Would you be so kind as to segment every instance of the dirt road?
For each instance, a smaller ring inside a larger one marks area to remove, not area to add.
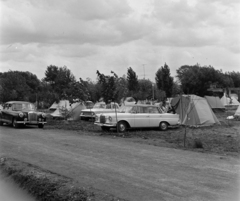
[[[30,128],[14,129],[8,126],[0,127],[0,156],[12,157],[38,166],[74,179],[84,186],[91,186],[100,190],[128,200],[146,201],[157,200],[215,200],[222,201],[229,200],[235,201],[239,200],[239,160],[235,158],[167,148],[158,147],[130,142],[126,139],[103,138],[105,137],[82,135],[74,131],[51,130],[44,130],[36,128]]]

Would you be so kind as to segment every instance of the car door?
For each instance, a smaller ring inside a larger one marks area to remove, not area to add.
[[[2,118],[4,122],[6,122],[11,123],[12,119],[12,117],[10,113],[12,104],[5,104],[3,108],[2,114]]]
[[[134,120],[134,127],[140,127],[138,128],[143,127],[143,128],[146,127],[150,127],[149,120],[149,113],[146,113],[146,109],[145,108],[147,107],[135,106],[134,108],[136,112],[135,111]]]
[[[161,113],[160,112],[157,107],[149,106],[149,121],[150,127],[158,127],[160,122],[163,121],[163,114]]]

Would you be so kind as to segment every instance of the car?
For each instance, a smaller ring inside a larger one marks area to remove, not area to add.
[[[126,105],[122,106],[118,113],[104,113],[96,115],[95,121],[94,124],[99,126],[103,129],[101,130],[107,131],[111,129],[109,128],[117,128],[119,132],[124,132],[129,129],[140,128],[158,128],[163,131],[167,130],[169,126],[177,126],[180,124],[179,115],[177,114],[164,113],[157,107],[159,106],[140,104],[136,104],[134,105]]]
[[[95,120],[95,116],[98,114],[103,113],[111,113],[116,111],[114,110],[118,111],[120,107],[119,107],[118,103],[110,102],[112,103],[107,104],[104,102],[99,102],[95,104],[92,109],[85,109],[81,111],[80,116],[81,120],[91,120],[89,119]]]
[[[15,128],[16,128],[22,125],[37,125],[39,128],[43,128],[46,123],[46,114],[42,112],[38,112],[33,104],[29,102],[23,101],[10,101],[3,104],[3,108],[0,112],[0,126],[2,126],[4,122],[5,123],[10,124]]]

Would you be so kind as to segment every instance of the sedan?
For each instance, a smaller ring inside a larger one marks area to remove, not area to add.
[[[22,101],[8,101],[10,102],[6,102],[3,106],[3,108],[0,112],[0,126],[2,126],[4,122],[5,123],[10,124],[14,127],[16,128],[20,126],[21,125],[36,125],[40,128],[43,128],[46,123],[46,115],[45,113],[36,111],[34,104],[28,102]]]
[[[101,129],[106,131],[111,129],[109,128],[117,128],[119,132],[124,132],[129,129],[140,128],[158,128],[163,131],[167,130],[169,126],[178,126],[180,123],[178,114],[163,113],[157,106],[151,105],[138,104],[136,105],[128,105],[122,106],[120,110],[116,113],[104,113],[96,115],[95,122],[95,124],[101,127]]]

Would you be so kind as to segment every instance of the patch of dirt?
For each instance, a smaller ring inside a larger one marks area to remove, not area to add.
[[[38,200],[41,201],[96,201],[94,200],[103,201],[124,201],[124,200],[102,192],[98,190],[91,188],[82,187],[76,182],[71,179],[55,173],[45,170],[33,165],[11,158],[0,158],[0,170],[3,174],[12,179],[22,188],[26,190]]]

